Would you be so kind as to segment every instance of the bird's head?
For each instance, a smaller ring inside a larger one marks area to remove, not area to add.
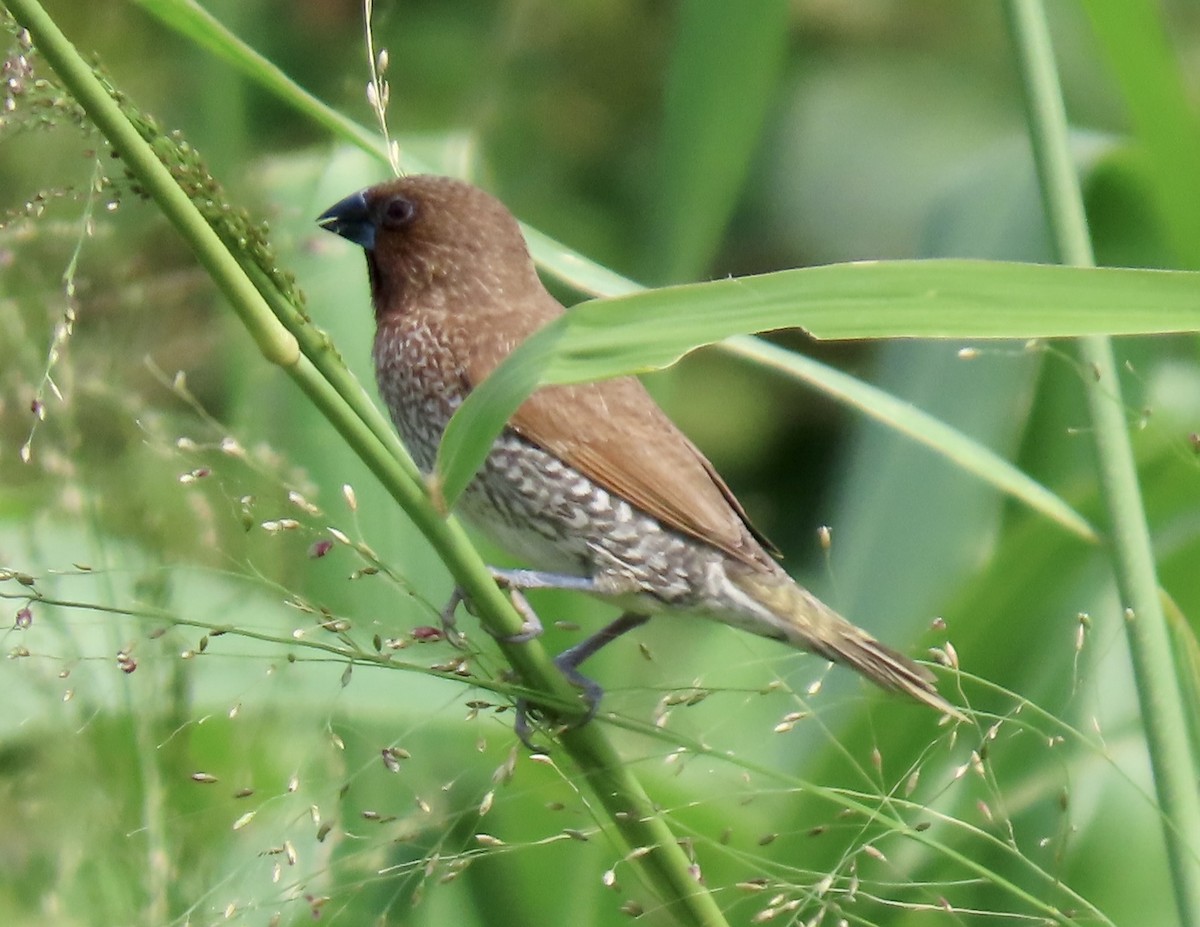
[[[480,305],[491,300],[510,298],[527,286],[540,286],[518,222],[495,197],[465,182],[433,175],[410,175],[363,189],[337,202],[317,218],[320,226],[359,245],[365,249],[377,317],[408,310],[414,305]]]

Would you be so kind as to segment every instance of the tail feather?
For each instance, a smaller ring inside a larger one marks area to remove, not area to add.
[[[948,714],[960,721],[967,720],[964,714],[941,696],[934,685],[935,678],[928,670],[852,625],[844,621],[846,631],[837,633],[834,640],[808,644],[802,640],[794,642],[803,648],[812,650],[836,662],[849,666],[880,687],[906,695],[940,712]]]
[[[938,694],[932,673],[909,658],[888,647],[847,620],[790,579],[759,574],[730,577],[741,590],[770,612],[775,620],[759,631],[765,635],[779,637],[795,647],[815,653],[853,669],[881,688],[903,694],[960,721],[967,720],[964,714]]]

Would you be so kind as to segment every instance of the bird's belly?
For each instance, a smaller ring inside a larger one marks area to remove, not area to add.
[[[464,518],[525,564],[537,570],[588,576],[593,574],[594,551],[603,534],[613,505],[610,495],[560,460],[508,431],[499,437],[479,473],[468,487],[459,506]]]

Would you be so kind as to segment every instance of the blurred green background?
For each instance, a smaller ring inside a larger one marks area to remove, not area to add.
[[[196,263],[93,132],[42,79],[54,75],[15,39],[8,40],[6,106],[0,123],[0,567],[27,575],[47,601],[29,603],[23,575],[0,582],[0,918],[7,924],[621,924],[654,900],[598,825],[591,797],[563,756],[541,763],[514,748],[510,716],[468,685],[345,662],[289,641],[396,647],[397,664],[443,665],[458,655],[445,643],[412,643],[413,627],[435,623],[451,579],[403,516],[300,392],[262,360]],[[1083,923],[1172,924],[1175,917],[1115,589],[1103,553],[1006,501],[932,451],[856,416],[816,392],[714,350],[700,352],[647,383],[673,417],[721,470],[795,574],[857,622],[914,655],[948,640],[979,723],[953,735],[924,710],[878,695],[845,671],[723,627],[657,620],[587,665],[608,691],[605,709],[659,724],[659,737],[613,729],[612,737],[693,854],[703,880],[733,923],[970,923],[1047,918],[1039,902]],[[378,2],[375,45],[388,49],[391,128],[404,153],[497,193],[526,222],[622,274],[651,285],[857,259],[933,256],[1052,261],[1005,23],[994,3]],[[368,386],[371,329],[364,269],[357,250],[321,233],[312,220],[326,205],[387,175],[387,165],[332,140],[326,131],[171,25],[176,3],[47,1],[48,12],[140,108],[180,130],[226,187],[230,201],[268,219],[280,266],[295,275],[319,324]],[[1097,253],[1103,264],[1200,267],[1197,93],[1200,92],[1200,16],[1187,4],[1050,4],[1062,77]],[[922,407],[1014,460],[1090,517],[1100,518],[1080,370],[1066,345],[814,344],[799,332],[775,340],[834,364]],[[1194,615],[1200,614],[1200,374],[1194,337],[1146,338],[1121,345],[1129,417],[1165,588],[1181,611],[1177,627],[1181,668],[1195,678]],[[335,110],[372,126],[361,8],[326,0],[203,5],[234,33]],[[950,854],[861,816],[842,814],[821,788],[930,824],[940,841],[994,874],[981,881]],[[590,629],[610,610],[564,595],[543,595],[534,604],[543,616]],[[499,658],[468,615],[476,670],[496,673]],[[76,321],[47,364],[57,328],[70,309]],[[565,647],[578,632],[559,627],[548,646]],[[204,632],[225,624],[266,638]],[[832,527],[832,549],[820,548],[817,527]]]

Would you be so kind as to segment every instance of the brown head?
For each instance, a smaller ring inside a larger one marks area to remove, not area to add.
[[[364,247],[377,319],[416,303],[483,308],[498,301],[521,299],[542,288],[517,221],[497,199],[477,187],[450,178],[430,175],[411,175],[366,188],[339,201],[317,218],[320,226]]]

